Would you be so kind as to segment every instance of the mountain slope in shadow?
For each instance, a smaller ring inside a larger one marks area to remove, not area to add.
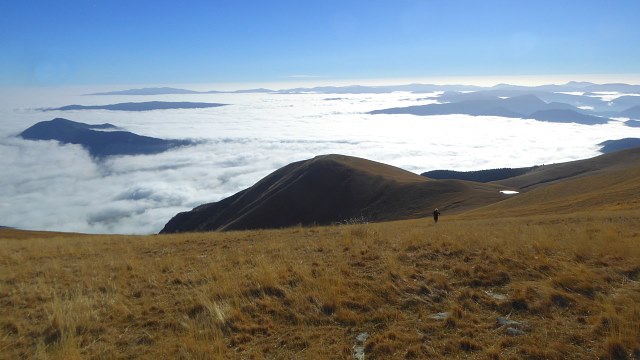
[[[499,201],[505,198],[499,192],[503,187],[493,184],[485,184],[453,180],[431,180],[419,175],[388,165],[364,159],[339,155],[325,155],[290,164],[272,173],[251,187],[221,201],[202,205],[190,211],[179,213],[167,223],[161,233],[225,230],[236,230],[285,227],[299,224],[306,225],[324,225],[362,217],[369,221],[382,221],[426,217],[437,207],[445,214],[453,213]]]
[[[23,131],[18,137],[29,140],[56,140],[64,144],[77,144],[82,146],[89,152],[92,157],[99,158],[115,155],[130,155],[155,154],[180,146],[193,145],[193,140],[168,140],[138,135],[133,133],[120,130],[114,125],[110,124],[91,125],[60,118],[56,118],[52,120],[40,122]]]

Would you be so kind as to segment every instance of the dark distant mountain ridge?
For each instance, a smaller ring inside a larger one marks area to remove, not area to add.
[[[486,94],[465,94],[460,97],[469,99],[455,102],[437,104],[417,105],[413,106],[392,108],[373,111],[369,114],[409,114],[422,116],[431,115],[439,115],[462,114],[477,116],[497,116],[513,118],[529,118],[541,121],[558,122],[573,122],[590,125],[607,123],[610,119],[585,114],[572,105],[561,103],[546,103],[534,95],[528,94],[514,97],[502,98]]]
[[[428,216],[436,206],[444,213],[452,213],[499,201],[505,198],[499,192],[503,187],[490,184],[473,183],[457,180],[434,180],[388,165],[364,159],[339,155],[325,155],[293,163],[277,170],[250,187],[220,201],[199,206],[190,211],[179,213],[166,224],[161,233],[173,233],[178,232],[277,228],[298,225],[329,224],[355,218],[364,218],[368,221],[381,221],[414,218]]]
[[[609,140],[597,144],[603,147],[599,150],[603,153],[609,153],[637,147],[640,147],[640,138],[622,138],[624,139]]]
[[[538,167],[533,165],[533,167],[511,168],[504,168],[469,171],[439,170],[434,170],[423,173],[421,175],[431,179],[453,179],[478,182],[486,183],[494,181],[502,180],[524,174]]]
[[[129,155],[152,154],[163,152],[176,147],[191,145],[195,142],[188,140],[168,140],[139,135],[129,132],[120,130],[114,125],[108,123],[96,125],[77,122],[61,118],[56,118],[52,120],[40,122],[23,131],[19,136],[28,140],[55,140],[64,144],[77,144],[83,147],[95,158],[102,158],[115,155]]]
[[[189,109],[210,108],[224,106],[227,104],[196,102],[173,102],[151,101],[149,102],[133,102],[102,105],[69,105],[56,108],[51,108],[41,109],[44,111],[59,111],[82,110],[100,110],[123,111],[147,111],[156,110],[179,109]]]

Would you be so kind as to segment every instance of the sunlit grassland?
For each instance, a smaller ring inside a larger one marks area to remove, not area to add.
[[[200,233],[160,236],[91,236],[35,233],[30,236],[9,230],[0,231],[0,334],[0,357],[56,359],[94,358],[265,358],[340,359],[351,358],[357,335],[366,331],[370,337],[363,343],[366,359],[415,358],[575,359],[640,357],[640,210],[628,210],[603,213],[531,216],[517,218],[469,220],[444,216],[437,225],[428,219],[386,223],[221,233]],[[514,336],[496,318],[505,317],[520,323]],[[434,319],[430,315],[447,312],[447,319]]]

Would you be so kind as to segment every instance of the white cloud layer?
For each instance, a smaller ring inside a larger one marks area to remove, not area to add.
[[[596,144],[604,140],[640,136],[640,129],[627,127],[618,122],[595,126],[547,123],[530,120],[458,115],[422,117],[409,115],[367,115],[368,111],[391,107],[426,103],[424,94],[329,95],[225,94],[156,96],[152,97],[80,96],[55,93],[21,94],[11,93],[0,105],[0,225],[19,228],[100,233],[157,233],[172,216],[206,202],[217,201],[249,186],[272,171],[291,162],[331,152],[362,157],[391,164],[418,173],[435,169],[474,170],[501,167],[517,167],[587,158],[598,154]],[[165,138],[192,138],[204,140],[201,144],[154,155],[113,157],[101,162],[94,162],[80,146],[60,145],[53,141],[37,142],[19,139],[14,136],[34,123],[59,117],[94,124],[108,122],[139,134]],[[44,113],[30,109],[77,104],[87,105],[149,100],[218,102],[232,104],[221,108],[140,112],[78,111]]]

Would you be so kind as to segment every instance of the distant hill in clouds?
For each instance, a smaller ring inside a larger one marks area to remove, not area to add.
[[[536,120],[560,123],[575,123],[588,125],[605,124],[609,121],[609,119],[580,113],[576,111],[567,109],[552,109],[548,110],[539,110],[527,116]]]
[[[628,106],[611,105],[611,104],[603,101],[597,97],[584,96],[580,95],[554,92],[538,90],[537,88],[525,88],[511,89],[507,88],[501,89],[492,89],[473,92],[446,92],[439,96],[431,98],[440,102],[459,102],[465,100],[489,100],[498,97],[516,97],[524,95],[533,95],[547,103],[560,103],[569,105],[576,109],[579,107],[586,107],[591,108],[595,111],[619,111],[628,108]]]
[[[582,87],[581,90],[587,92],[608,92],[631,93],[636,93],[640,94],[640,85],[633,85],[622,83],[608,83],[604,84],[592,84]]]
[[[120,130],[112,124],[104,124],[94,125],[77,122],[61,118],[57,118],[52,120],[40,122],[23,131],[19,136],[28,140],[55,140],[64,144],[77,144],[82,146],[89,152],[92,157],[99,158],[116,155],[135,155],[160,153],[176,147],[190,145],[195,142],[188,140],[167,140],[140,135]]]
[[[626,117],[632,119],[640,119],[640,105],[637,105],[619,113],[619,116],[624,117]]]
[[[628,109],[636,106],[640,106],[640,96],[630,95],[625,95],[616,98],[611,101],[607,103],[608,106],[617,109],[627,110]]]
[[[184,89],[175,88],[169,87],[156,87],[154,88],[147,88],[131,89],[115,91],[94,93],[88,94],[86,95],[156,95],[179,94],[199,94],[203,92]]]
[[[339,155],[326,155],[290,164],[272,173],[251,187],[220,201],[199,206],[190,211],[179,213],[169,221],[161,232],[166,233],[197,231],[232,230],[286,227],[296,225],[329,224],[362,217],[369,221],[381,221],[414,218],[428,216],[436,206],[445,214],[492,203],[505,198],[498,191],[504,188],[496,185],[475,183],[456,180],[431,180],[419,175],[388,165],[364,159]]]
[[[592,125],[606,123],[609,119],[584,114],[577,108],[571,105],[562,103],[546,103],[534,95],[528,94],[511,97],[505,99],[487,94],[478,94],[470,93],[458,95],[461,101],[445,103],[392,108],[373,111],[369,114],[409,114],[422,116],[433,115],[465,114],[476,116],[497,116],[513,118],[530,118],[542,121],[559,122],[573,122]],[[447,97],[451,100],[451,94]]]
[[[625,122],[625,125],[631,127],[640,127],[640,121],[636,120],[629,120]]]
[[[42,111],[60,111],[83,110],[100,110],[123,111],[147,111],[156,110],[179,109],[191,109],[208,108],[224,106],[227,104],[196,102],[172,102],[153,101],[149,102],[133,102],[113,104],[103,105],[69,105],[57,108],[47,108]]]
[[[262,88],[231,91],[218,91],[214,90],[206,91],[199,91],[168,87],[155,87],[153,88],[146,88],[132,89],[86,94],[87,95],[101,95],[105,96],[114,95],[139,95],[143,96],[152,95],[167,95],[190,94],[205,94],[228,93],[268,93],[273,92],[273,90]]]
[[[603,146],[600,151],[604,153],[609,153],[627,149],[638,147],[640,147],[640,138],[624,138],[622,139],[612,140],[608,140],[603,142],[597,145]]]

